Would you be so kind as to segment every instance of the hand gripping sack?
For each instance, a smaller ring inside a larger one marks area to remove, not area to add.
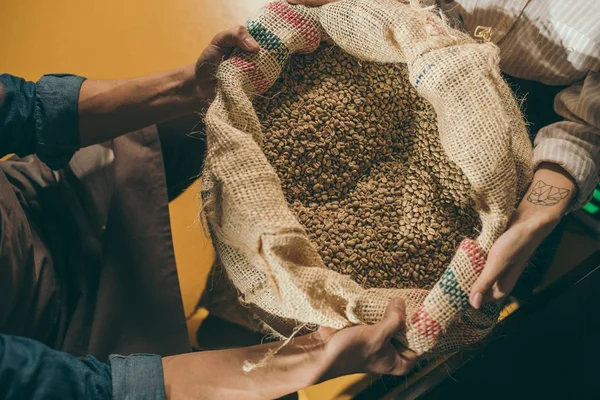
[[[216,97],[206,115],[208,149],[203,178],[204,209],[220,264],[237,290],[240,302],[258,323],[248,318],[246,325],[290,335],[296,325],[307,324],[342,328],[353,324],[374,323],[380,319],[390,298],[401,297],[407,306],[407,330],[398,339],[419,354],[453,351],[486,335],[494,327],[499,309],[491,303],[476,311],[467,303],[470,289],[482,269],[491,246],[505,230],[517,203],[530,181],[532,151],[525,125],[512,93],[500,75],[498,48],[491,43],[479,44],[462,32],[449,28],[436,12],[391,0],[343,0],[314,9],[280,2],[269,3],[246,27],[262,47],[258,53],[250,54],[237,51],[221,65],[217,73],[218,85]],[[311,53],[325,39],[362,61],[406,64],[410,81],[419,95],[430,103],[437,115],[439,139],[448,158],[460,168],[470,183],[474,202],[481,224],[478,237],[464,239],[455,252],[449,265],[432,289],[364,289],[348,277],[327,269],[317,251],[286,201],[279,178],[262,151],[263,132],[252,101],[272,86],[293,53]]]

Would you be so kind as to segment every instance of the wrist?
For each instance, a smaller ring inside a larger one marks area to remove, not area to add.
[[[194,112],[202,109],[203,105],[203,98],[201,92],[197,86],[195,74],[195,65],[189,65],[181,68],[181,79],[180,93],[182,97],[189,106],[190,111]]]
[[[325,350],[325,343],[315,334],[310,334],[295,338],[281,349],[263,366],[250,371],[247,375],[255,384],[253,391],[258,399],[278,398],[283,395],[314,385],[323,381],[331,364]],[[260,362],[266,355],[265,350],[274,351],[281,346],[281,342],[248,348],[249,352],[245,355],[244,359],[254,362]]]
[[[551,212],[537,212],[535,213],[529,213],[529,215],[518,215],[513,220],[512,226],[520,225],[524,228],[526,232],[537,233],[551,232],[558,224],[562,218],[562,214]]]
[[[326,341],[322,340],[318,333],[311,333],[293,340],[291,345],[290,354],[300,353],[304,356],[302,371],[300,371],[300,376],[303,381],[303,387],[311,386],[332,378],[336,376],[331,376],[331,371],[334,360],[327,350],[327,345]]]
[[[564,214],[564,210],[560,207],[532,207],[528,204],[522,203],[513,216],[511,224],[512,228],[518,226],[522,228],[524,234],[534,236],[541,235],[546,236],[558,225]]]

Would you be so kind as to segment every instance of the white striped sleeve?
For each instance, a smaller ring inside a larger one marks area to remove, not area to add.
[[[589,201],[598,182],[598,177],[600,170],[600,72],[590,72],[585,79],[560,92],[555,99],[554,106],[557,113],[565,119],[541,129],[535,141],[534,156],[534,163],[536,168],[543,162],[549,162],[557,164],[564,168],[576,182],[579,191],[569,211],[579,208]]]

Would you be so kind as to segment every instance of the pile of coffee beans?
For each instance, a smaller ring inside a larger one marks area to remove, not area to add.
[[[263,129],[263,152],[278,173],[286,197],[328,268],[347,275],[366,288],[431,288],[440,277],[463,238],[476,236],[480,224],[470,195],[471,187],[460,169],[446,157],[439,140],[435,113],[431,105],[419,96],[410,84],[406,65],[361,62],[335,46],[324,43],[315,53],[294,56],[274,86],[253,102]]]

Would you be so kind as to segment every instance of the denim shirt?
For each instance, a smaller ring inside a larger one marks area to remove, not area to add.
[[[34,153],[52,169],[59,169],[67,165],[74,153],[79,149],[78,108],[79,91],[85,78],[79,76],[62,74],[56,75],[44,75],[37,83],[25,81],[21,78],[6,74],[0,74],[0,83],[3,87],[4,97],[0,110],[0,156],[13,153],[23,157]]]
[[[64,352],[53,350],[41,343],[30,339],[0,334],[0,398],[4,400],[28,399],[33,400],[59,399],[63,400],[78,399],[102,400],[106,399],[125,400],[136,399],[161,400],[166,399],[163,377],[161,356],[140,354],[126,357],[113,355],[107,365],[90,356],[79,359]]]
[[[26,399],[39,400],[48,398],[67,399],[140,399],[161,400],[166,399],[162,367],[162,359],[159,355],[139,354],[126,357],[115,355],[110,357],[108,365],[90,356],[80,359],[63,352],[52,349],[37,341],[9,335],[0,334],[0,400]],[[36,83],[26,81],[20,78],[0,73],[3,97],[0,101],[0,156],[13,153],[23,157],[34,153],[52,169],[60,169],[67,165],[75,152],[79,149],[78,106],[79,91],[85,78],[73,75],[45,75]]]

